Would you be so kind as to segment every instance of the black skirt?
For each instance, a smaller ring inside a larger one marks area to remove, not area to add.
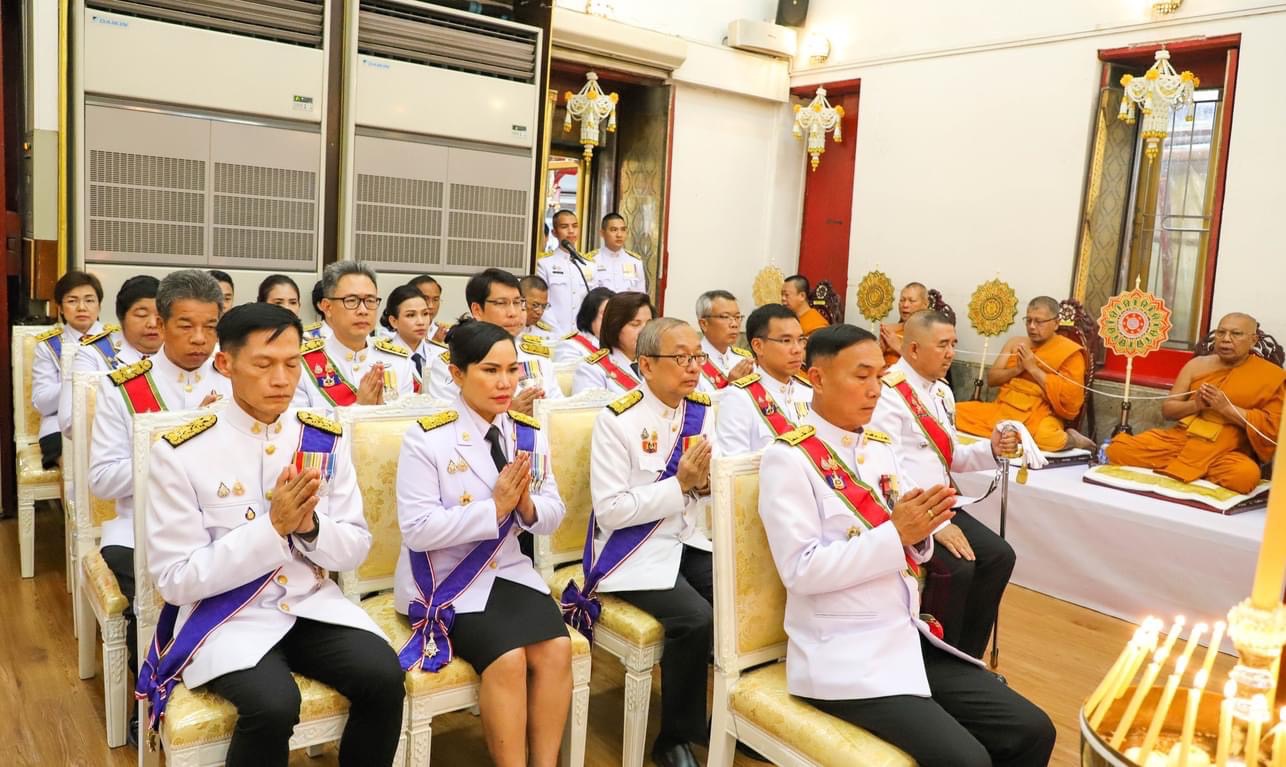
[[[479,675],[495,660],[511,650],[568,635],[559,607],[548,594],[541,593],[527,586],[500,578],[496,578],[483,611],[456,615],[449,635],[456,655],[471,664]]]

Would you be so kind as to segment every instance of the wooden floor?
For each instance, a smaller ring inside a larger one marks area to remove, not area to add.
[[[132,765],[136,756],[132,748],[108,749],[105,744],[101,679],[78,680],[69,595],[64,591],[63,534],[59,513],[46,508],[37,512],[36,578],[19,579],[16,520],[0,520],[0,733],[1,763],[19,765]],[[1076,710],[1132,634],[1133,627],[1124,622],[1014,586],[1007,594],[1002,611],[1002,668],[1011,685],[1047,711],[1059,729],[1053,765],[1079,764]],[[595,654],[587,764],[597,767],[619,764],[623,704],[621,668],[613,659]],[[435,767],[462,767],[488,763],[477,719],[468,714],[455,714],[436,720],[432,754]],[[314,759],[296,753],[291,764],[328,767],[337,763],[333,751]],[[649,740],[655,735],[659,698],[654,695]],[[738,755],[737,767],[762,764]]]

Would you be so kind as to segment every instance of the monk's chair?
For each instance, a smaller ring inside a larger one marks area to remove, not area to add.
[[[1103,345],[1098,333],[1097,321],[1089,315],[1082,304],[1077,300],[1070,298],[1060,302],[1057,333],[1077,343],[1082,347],[1085,371],[1084,379],[1082,383],[1086,390],[1081,410],[1075,417],[1067,420],[1067,426],[1079,430],[1091,439],[1095,439],[1096,424],[1092,398],[1090,390],[1094,385],[1098,361],[1103,355]]]
[[[41,416],[32,403],[32,367],[39,336],[60,327],[51,325],[35,326],[14,326],[11,348],[14,440],[16,461],[18,534],[21,578],[31,578],[34,574],[34,515],[36,501],[59,500],[62,496],[62,475],[59,467],[44,470],[38,438]]]
[[[859,727],[828,715],[788,693],[784,660],[788,638],[783,627],[786,598],[758,512],[760,453],[715,458],[712,465],[712,488],[714,508],[714,688],[709,767],[731,767],[736,743],[741,741],[778,765],[913,767],[915,763],[906,754]]]
[[[560,598],[570,579],[585,584],[582,561],[592,503],[590,484],[591,438],[596,418],[616,396],[603,390],[590,390],[569,398],[536,401],[534,414],[547,432],[551,449],[552,468],[566,511],[563,521],[551,536],[535,538],[534,555],[536,566],[556,597]],[[624,700],[624,726],[621,764],[625,767],[640,767],[643,763],[648,715],[652,689],[652,670],[661,659],[664,640],[663,627],[651,614],[609,594],[599,594],[602,610],[594,630],[594,644],[621,661],[625,667]],[[587,711],[574,706],[572,716],[584,720]]]
[[[953,326],[957,324],[957,319],[955,311],[945,300],[941,292],[935,289],[930,289],[928,292],[929,308],[933,311],[940,313],[947,317]]]
[[[1256,330],[1257,339],[1251,349],[1251,353],[1279,366],[1286,365],[1286,349],[1271,335],[1266,333],[1261,329]],[[1200,356],[1208,355],[1214,353],[1215,334],[1212,330],[1194,349],[1194,356]]]
[[[843,323],[844,310],[842,297],[837,293],[829,280],[820,280],[815,287],[809,303],[814,308],[825,317],[828,323],[833,324]]]

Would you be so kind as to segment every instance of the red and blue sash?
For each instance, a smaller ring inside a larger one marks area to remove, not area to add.
[[[610,533],[597,560],[594,560],[594,543],[597,524],[591,511],[583,554],[584,586],[580,588],[574,580],[569,581],[560,600],[565,622],[592,641],[594,627],[601,612],[601,601],[595,596],[599,583],[618,568],[655,532],[664,519],[620,529]],[[682,426],[663,471],[657,476],[656,483],[676,475],[685,442],[701,433],[708,407],[685,398]]]
[[[322,348],[302,354],[307,369],[315,384],[331,405],[342,407],[350,406],[357,403],[357,395],[356,388],[346,380]]]
[[[399,658],[403,669],[409,671],[417,668],[430,673],[437,672],[450,663],[454,656],[450,635],[455,617],[453,602],[468,589],[487,567],[509,536],[516,524],[516,513],[510,513],[501,524],[496,539],[480,541],[442,580],[438,582],[428,551],[408,551],[411,571],[418,594],[407,607],[412,630],[411,636],[399,651]],[[536,431],[533,427],[514,420],[516,450],[535,453]]]

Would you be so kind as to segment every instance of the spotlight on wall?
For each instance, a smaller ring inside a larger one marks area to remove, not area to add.
[[[1176,11],[1181,7],[1183,0],[1155,0],[1152,4],[1152,11],[1157,14],[1167,15]]]
[[[810,65],[819,65],[824,63],[828,60],[831,50],[830,40],[823,34],[816,32],[810,32],[805,37],[802,51]]]

